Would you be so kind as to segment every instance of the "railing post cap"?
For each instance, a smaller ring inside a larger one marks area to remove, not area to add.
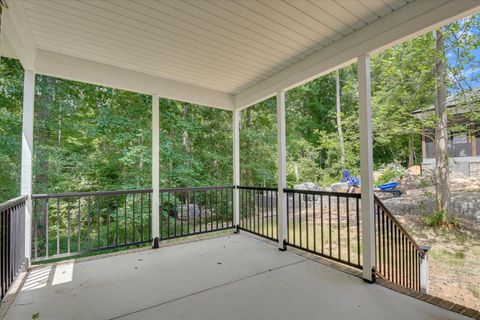
[[[423,253],[427,253],[430,249],[430,246],[426,245],[420,245],[420,248]]]

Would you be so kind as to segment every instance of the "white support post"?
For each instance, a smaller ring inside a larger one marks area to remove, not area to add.
[[[25,215],[25,256],[29,267],[30,264],[31,252],[31,227],[32,205],[31,197],[32,191],[32,172],[33,138],[34,116],[35,77],[34,71],[30,70],[25,70],[24,75],[23,113],[22,132],[22,146],[21,169],[21,195],[27,195]]]
[[[232,127],[233,133],[233,173],[234,195],[233,201],[234,205],[234,223],[235,233],[238,233],[239,229],[240,217],[240,204],[239,191],[238,187],[240,184],[240,140],[239,136],[240,132],[240,111],[236,110],[237,111],[233,111],[233,123]]]
[[[428,271],[429,267],[428,264],[428,256],[429,246],[419,246],[422,251],[422,252],[420,256],[420,291],[423,293],[428,293]]]
[[[287,204],[286,197],[284,190],[286,187],[286,142],[285,119],[285,92],[280,90],[277,94],[277,143],[278,165],[278,193],[277,197],[278,205],[277,209],[278,221],[278,245],[280,250],[285,251],[286,249],[287,223]]]
[[[160,233],[159,228],[159,215],[160,199],[159,188],[160,182],[159,171],[159,142],[159,96],[155,94],[152,97],[152,191],[152,206],[151,210],[152,214],[152,219],[151,217],[152,224],[151,229],[153,241],[152,248],[158,248],[159,246]]]
[[[370,56],[366,54],[358,57],[359,108],[360,132],[360,155],[361,177],[361,190],[362,234],[363,279],[368,282],[375,282],[375,239],[374,216],[374,202],[373,179],[373,159],[372,126],[371,94],[370,77]]]

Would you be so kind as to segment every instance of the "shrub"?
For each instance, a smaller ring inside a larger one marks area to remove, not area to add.
[[[376,179],[375,183],[378,185],[384,184],[390,182],[403,179],[407,174],[407,170],[401,166],[396,164],[390,164],[385,167],[379,170],[380,174]]]
[[[458,218],[453,215],[447,215],[446,211],[444,210],[438,210],[440,211],[435,211],[428,215],[424,218],[424,221],[427,226],[436,228],[437,227],[458,227],[459,223]]]
[[[446,222],[446,213],[443,209],[439,211],[435,211],[430,214],[426,216],[424,220],[426,225],[430,227],[438,227],[443,226]]]

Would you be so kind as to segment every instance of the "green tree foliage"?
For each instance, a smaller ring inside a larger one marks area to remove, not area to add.
[[[21,133],[22,127],[22,106],[23,84],[23,72],[18,61],[9,59],[2,59],[0,66],[0,149],[0,202],[18,196],[20,188]]]
[[[397,161],[407,166],[408,152],[408,140],[411,133],[415,142],[416,153],[419,157],[421,122],[411,114],[414,111],[423,109],[434,104],[435,84],[433,70],[435,55],[433,35],[430,33],[401,44],[394,48],[380,53],[372,58],[372,94],[374,142],[374,154],[376,159],[386,162]]]
[[[218,185],[232,185],[232,155],[233,151],[232,142],[232,112],[164,99],[160,100],[160,170],[161,186],[170,187],[184,187]],[[150,170],[146,176],[150,177]]]
[[[45,193],[150,188],[151,184],[151,96],[38,75],[36,79],[34,134],[34,193]],[[232,153],[231,112],[163,99],[160,100],[161,153],[161,187],[172,187],[232,184]],[[17,61],[2,58],[0,84],[0,120],[2,124],[0,139],[0,169],[1,201],[16,197],[19,193],[21,146],[21,133],[23,82],[23,69]]]
[[[150,187],[149,173],[151,166],[150,146],[151,142],[150,124],[151,102],[149,96],[97,86],[43,76],[37,76],[36,83],[37,90],[35,104],[34,147],[34,193],[142,188]]]
[[[276,115],[276,101],[274,97],[242,111],[241,115],[240,132],[240,179],[242,185],[274,187],[277,183],[277,160]]]

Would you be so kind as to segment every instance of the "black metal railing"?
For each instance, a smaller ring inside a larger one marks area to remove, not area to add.
[[[285,189],[287,200],[287,244],[357,268],[362,268],[362,224],[360,204],[361,195],[354,193],[346,193]],[[414,290],[421,290],[421,261],[426,253],[413,239],[392,214],[376,196],[375,199],[374,221],[375,227],[376,261],[376,274],[386,280]]]
[[[164,189],[160,189],[160,240],[185,236],[199,234],[233,228],[233,192],[234,188],[231,186],[220,186],[218,187],[180,188]]]
[[[151,212],[152,190],[130,190],[126,191],[90,192],[38,195],[32,196],[33,206],[32,229],[32,260],[57,257],[89,251],[143,244],[152,241]],[[362,268],[362,224],[360,205],[360,194],[290,189],[284,189],[287,205],[287,245],[294,247],[358,268]],[[229,186],[212,187],[160,189],[159,220],[160,240],[180,237],[233,228],[233,199],[235,187]],[[415,290],[421,290],[420,265],[425,253],[416,243],[379,199],[375,197],[375,215],[376,273],[384,279]],[[278,241],[277,188],[239,186],[239,228],[274,241]],[[21,200],[5,212],[21,212]],[[11,251],[6,246],[1,256]],[[2,246],[5,233],[2,228]],[[19,251],[20,256],[25,256]]]
[[[95,192],[86,192],[33,195],[32,242],[32,260],[47,259],[75,255],[86,252],[145,244],[152,241],[151,213],[152,189],[134,190]],[[198,188],[172,188],[160,189],[159,220],[160,240],[220,230],[233,227],[233,187],[202,187]]]
[[[421,259],[425,257],[426,252],[418,245],[392,214],[376,196],[375,199],[375,212],[376,272],[380,277],[392,282],[414,290],[421,290],[420,271]]]
[[[362,268],[361,241],[361,231],[360,194],[290,189],[284,189],[287,200],[287,244],[328,258],[358,268]]]
[[[33,215],[32,220],[32,260],[45,259],[73,255],[85,252],[118,247],[142,244],[151,241],[151,190],[129,190],[127,191],[84,192],[52,194],[38,194],[32,196]]]
[[[22,196],[0,204],[0,275],[1,291],[0,302],[8,291],[26,260],[25,249],[25,212],[27,196]]]
[[[240,229],[242,229],[269,239],[277,241],[278,237],[277,228],[278,224],[277,207],[277,188],[251,187],[239,186],[240,210]]]

